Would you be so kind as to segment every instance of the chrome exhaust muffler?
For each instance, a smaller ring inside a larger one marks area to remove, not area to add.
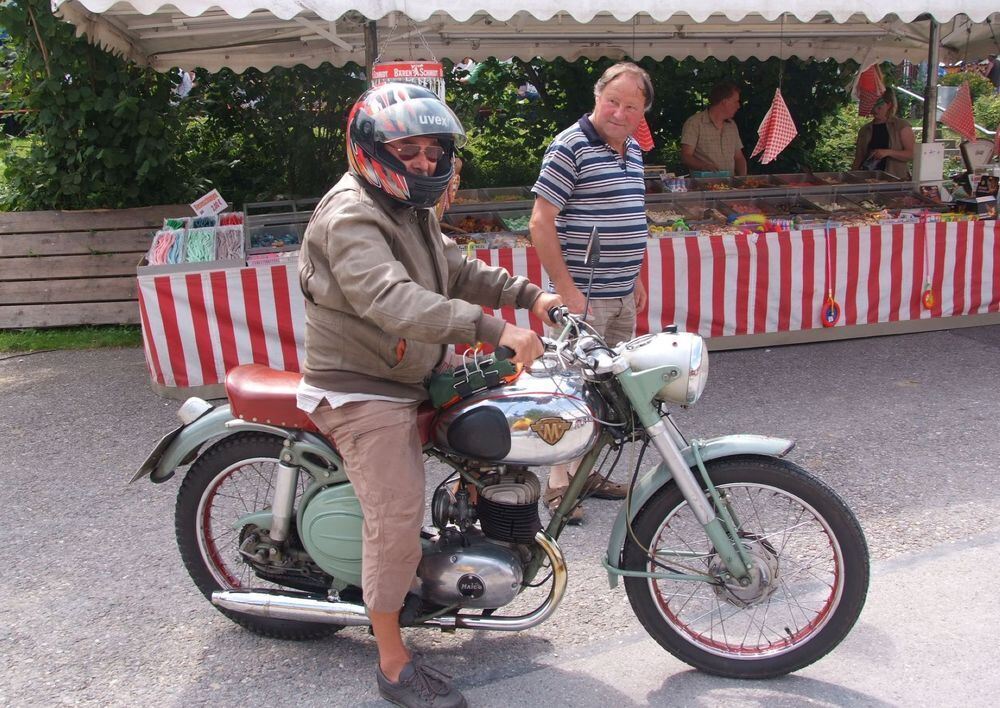
[[[253,590],[242,591],[241,590],[212,592],[212,603],[219,607],[244,614],[267,618],[340,625],[345,626],[368,626],[370,622],[363,605],[337,601],[330,601],[317,596],[283,594],[279,591]]]
[[[248,615],[277,619],[348,626],[370,626],[370,620],[363,605],[338,601],[330,601],[317,596],[290,594],[261,590],[213,591],[212,603],[222,608]],[[552,584],[548,597],[538,608],[527,614],[513,617],[452,614],[435,617],[417,626],[430,626],[445,629],[476,629],[500,631],[519,631],[536,626],[549,618],[562,600],[567,586],[568,572],[562,552],[556,542],[540,530],[535,537],[535,542],[539,544],[548,558],[552,569]]]

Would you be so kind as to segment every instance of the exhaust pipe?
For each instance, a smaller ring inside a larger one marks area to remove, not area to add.
[[[348,626],[370,626],[370,620],[363,605],[329,600],[313,595],[291,594],[261,590],[213,591],[212,603],[222,608],[249,615],[277,619]],[[451,614],[433,618],[419,625],[437,627],[444,629],[475,629],[501,631],[519,631],[536,626],[549,618],[562,600],[567,586],[568,574],[564,558],[556,542],[540,530],[534,538],[546,554],[551,564],[553,581],[549,594],[545,601],[531,613],[512,617]]]
[[[242,591],[217,591],[212,593],[212,603],[219,607],[244,614],[268,618],[340,625],[345,626],[369,626],[370,622],[363,605],[351,603],[329,601],[318,596],[285,594],[277,591],[256,590]]]

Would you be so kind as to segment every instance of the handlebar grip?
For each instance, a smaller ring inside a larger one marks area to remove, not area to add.
[[[494,352],[494,356],[497,361],[507,360],[512,358],[516,352],[509,347],[505,346],[497,346]]]

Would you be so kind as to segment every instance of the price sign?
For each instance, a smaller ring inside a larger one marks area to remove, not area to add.
[[[216,215],[228,208],[228,204],[222,197],[217,190],[213,190],[201,197],[190,205],[197,215],[201,216],[210,215]]]

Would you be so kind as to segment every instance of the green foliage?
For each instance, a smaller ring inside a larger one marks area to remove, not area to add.
[[[781,81],[782,93],[799,129],[799,136],[774,163],[764,166],[753,160],[752,172],[787,172],[814,161],[813,154],[827,139],[823,118],[837,112],[849,99],[847,90],[857,68],[853,63],[791,59],[782,62],[775,58],[767,60],[643,60],[638,63],[650,74],[654,89],[654,104],[647,117],[657,147],[645,160],[651,164],[664,164],[668,170],[686,172],[679,160],[679,138],[683,122],[692,114],[707,107],[707,96],[715,82],[732,80],[740,87],[744,106],[735,118],[749,155],[757,139],[756,131]],[[544,149],[556,134],[593,108],[593,86],[604,70],[614,62],[609,60],[502,62],[490,59],[473,85],[454,82],[449,88],[448,100],[471,132],[462,184],[466,187],[529,184],[534,182]],[[528,78],[540,91],[539,101],[519,100],[515,88],[522,78]]]
[[[871,118],[859,116],[856,104],[850,103],[843,106],[835,113],[822,120],[818,131],[823,137],[812,152],[812,163],[810,167],[815,171],[844,171],[852,168],[856,142],[859,130]]]
[[[987,78],[976,72],[958,72],[960,73],[947,74],[939,79],[939,84],[946,86],[959,86],[963,83],[968,82],[972,99],[975,102],[979,97],[993,94],[995,90],[992,84]]]
[[[128,207],[159,201],[187,200],[191,189],[178,177],[178,119],[169,102],[175,78],[144,70],[123,61],[73,35],[73,27],[54,17],[46,0],[18,0],[0,5],[0,25],[8,30],[13,54],[0,77],[0,83],[9,83],[9,104],[27,110],[21,121],[34,138],[27,156],[10,155],[4,172],[9,185],[4,208],[25,209]]]
[[[128,325],[100,325],[42,329],[30,328],[22,329],[0,330],[0,352],[25,352],[60,349],[87,349],[117,347],[136,347],[141,345],[141,334],[138,326]]]
[[[337,68],[325,65],[316,69],[300,66],[288,69],[278,68],[266,73],[251,69],[240,75],[226,69],[213,75],[199,71],[195,89],[181,104],[187,119],[186,141],[193,175],[206,185],[216,185],[231,204],[322,195],[346,170],[345,128],[348,111],[365,87],[355,66]]]
[[[997,130],[1000,126],[1000,94],[987,94],[981,96],[974,101],[974,111],[976,122],[977,123],[991,130]]]

